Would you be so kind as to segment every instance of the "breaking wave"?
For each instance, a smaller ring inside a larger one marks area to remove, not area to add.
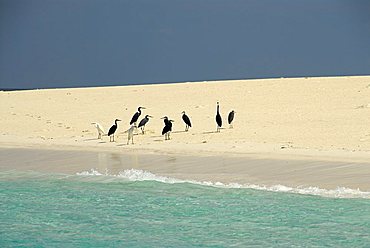
[[[365,198],[370,199],[370,192],[362,191],[358,189],[352,189],[344,187],[338,187],[335,189],[324,189],[316,187],[290,187],[282,185],[277,185],[269,186],[252,184],[227,183],[206,181],[184,180],[163,176],[157,175],[147,171],[135,169],[129,169],[122,171],[115,175],[112,175],[107,172],[103,173],[93,169],[89,171],[85,171],[77,173],[75,173],[79,176],[100,176],[118,178],[122,178],[131,181],[155,181],[168,184],[185,183],[207,186],[223,188],[240,188],[260,190],[275,192],[293,193],[300,194],[308,195],[312,195],[335,198]]]

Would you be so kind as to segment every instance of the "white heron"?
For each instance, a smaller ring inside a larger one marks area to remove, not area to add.
[[[125,133],[129,134],[128,135],[128,139],[127,144],[128,146],[130,139],[132,142],[132,144],[134,144],[133,137],[134,137],[134,133],[137,129],[137,127],[134,123],[134,125],[132,125],[129,129],[124,132]]]
[[[98,134],[98,139],[101,139],[102,137],[103,134],[104,136],[105,132],[102,126],[102,125],[96,122],[93,122],[90,124],[94,125],[97,130]]]

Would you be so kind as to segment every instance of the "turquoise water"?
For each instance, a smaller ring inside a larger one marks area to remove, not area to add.
[[[244,247],[248,246],[263,247],[370,247],[370,199],[346,199],[238,188],[213,187],[188,183],[166,183],[155,181],[134,181],[126,178],[98,175],[66,175],[30,173],[0,172],[0,247],[123,247]]]

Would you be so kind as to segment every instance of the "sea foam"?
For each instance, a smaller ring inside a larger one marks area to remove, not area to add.
[[[75,174],[81,176],[103,176],[108,177],[121,178],[132,181],[155,181],[168,184],[185,183],[195,184],[199,185],[223,188],[240,188],[260,190],[275,192],[294,193],[299,194],[312,195],[335,198],[365,198],[370,199],[370,192],[362,191],[358,189],[352,189],[344,187],[338,187],[335,189],[330,189],[330,190],[312,186],[313,187],[292,187],[281,185],[277,185],[269,186],[253,184],[228,183],[205,181],[185,180],[163,176],[157,175],[147,171],[135,169],[130,169],[124,170],[115,175],[110,174],[106,171],[102,173],[94,169],[89,170],[91,171],[84,171]]]

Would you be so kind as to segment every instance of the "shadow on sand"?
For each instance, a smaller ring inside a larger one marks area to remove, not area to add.
[[[95,138],[91,138],[89,139],[85,139],[82,141],[92,141],[99,140],[101,139]]]

